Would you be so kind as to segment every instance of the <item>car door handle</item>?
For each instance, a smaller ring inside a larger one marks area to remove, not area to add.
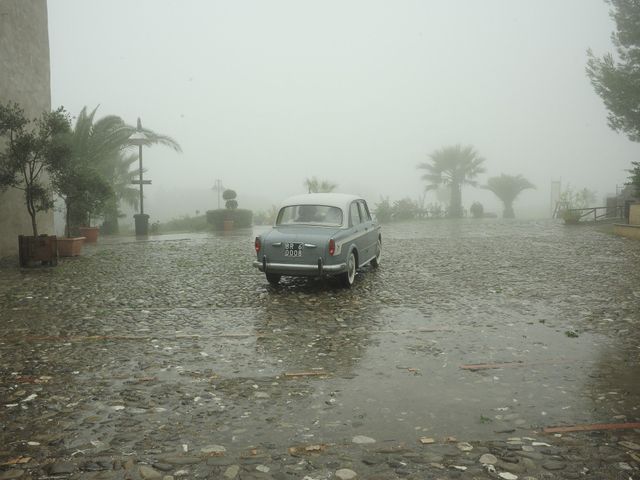
[[[315,248],[318,246],[314,244],[305,243],[304,246],[304,247],[309,248]]]

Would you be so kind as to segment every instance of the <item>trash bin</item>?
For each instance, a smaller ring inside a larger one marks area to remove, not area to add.
[[[148,229],[149,215],[145,214],[134,214],[135,226],[135,232],[136,236],[148,236]]]

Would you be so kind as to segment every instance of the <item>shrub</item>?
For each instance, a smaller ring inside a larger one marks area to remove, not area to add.
[[[276,206],[274,204],[270,210],[257,212],[253,217],[254,224],[259,225],[270,225],[274,224],[278,211]]]
[[[253,211],[245,209],[226,209],[222,209],[210,210],[206,212],[207,222],[215,228],[213,229],[220,230],[224,229],[224,220],[232,220],[234,223],[234,228],[246,228],[252,226]]]
[[[390,222],[392,218],[393,210],[388,198],[381,198],[381,202],[376,204],[374,211],[375,216],[377,220],[381,223],[385,223]]]
[[[205,215],[201,215],[193,217],[187,216],[180,218],[175,218],[163,223],[155,223],[151,225],[153,233],[178,232],[194,232],[206,230],[210,228]]]
[[[484,214],[484,210],[483,205],[479,202],[475,202],[471,205],[470,210],[470,212],[474,219],[475,218],[482,218]]]
[[[418,207],[416,203],[409,198],[404,198],[393,203],[393,220],[410,220],[416,218]]]

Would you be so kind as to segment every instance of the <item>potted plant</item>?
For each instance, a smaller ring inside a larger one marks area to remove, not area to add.
[[[595,193],[589,189],[585,188],[576,192],[569,186],[561,194],[558,202],[559,212],[559,216],[563,219],[565,224],[570,225],[579,224],[585,210],[595,201]]]
[[[225,206],[228,210],[233,211],[238,208],[238,203],[236,199],[237,195],[235,191],[230,189],[228,189],[223,192],[222,196],[225,201]],[[224,219],[223,230],[226,231],[230,231],[234,229],[234,222],[233,217]]]
[[[37,120],[26,120],[23,109],[16,103],[0,105],[0,137],[4,137],[6,141],[5,149],[0,152],[0,189],[11,187],[24,191],[25,205],[31,220],[32,236],[19,235],[19,253],[21,266],[30,266],[38,263],[53,265],[57,264],[57,236],[39,235],[37,224],[37,213],[50,210],[53,206],[53,196],[50,188],[43,178],[46,170],[54,163],[59,163],[69,155],[68,133],[70,128],[68,118],[62,107],[53,112],[46,112]]]
[[[80,235],[73,235],[77,231],[72,226],[72,212],[86,212],[87,216],[95,214],[101,210],[112,195],[112,189],[106,180],[83,158],[74,156],[73,151],[70,156],[55,163],[51,166],[52,185],[55,192],[64,202],[65,210],[65,238],[58,240],[58,251],[60,256],[78,256],[81,252],[82,246],[87,238],[83,233],[83,227],[79,227]],[[97,241],[97,235],[91,239]]]

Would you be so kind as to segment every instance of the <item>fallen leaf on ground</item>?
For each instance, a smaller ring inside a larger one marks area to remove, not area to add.
[[[23,464],[28,463],[31,459],[31,457],[19,456],[18,457],[12,458],[8,460],[2,465],[10,465]]]

